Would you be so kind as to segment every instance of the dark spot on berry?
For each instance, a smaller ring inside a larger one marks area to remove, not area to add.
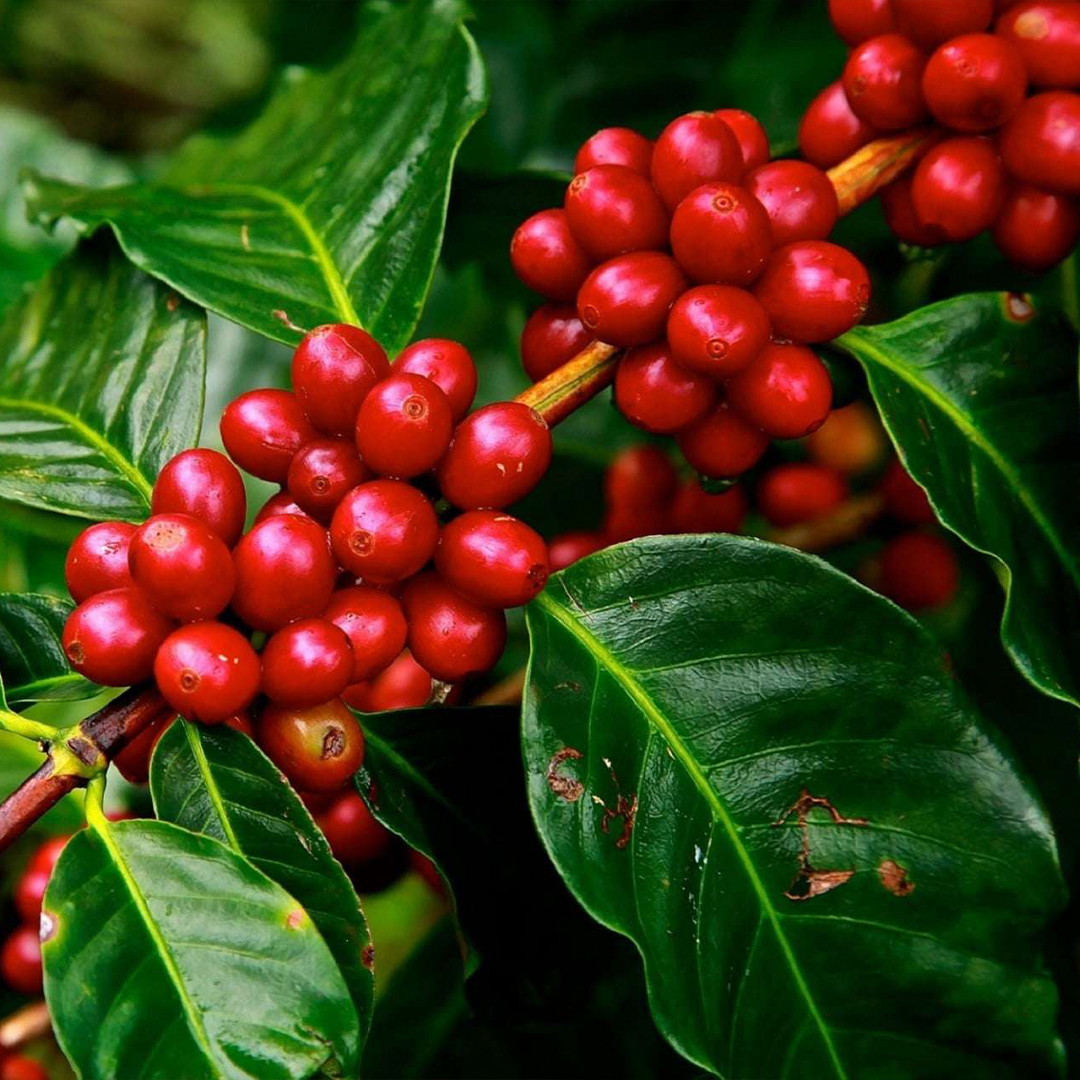
[[[181,689],[190,693],[197,689],[200,683],[199,675],[191,669],[185,669],[180,674],[179,681]]]
[[[729,346],[725,339],[713,338],[708,341],[706,349],[709,356],[715,359],[720,359],[724,357],[728,351]]]
[[[411,395],[403,401],[402,411],[406,417],[412,420],[421,420],[427,415],[427,406],[423,399],[417,395]]]
[[[350,535],[349,542],[349,546],[352,551],[359,556],[364,557],[371,555],[374,549],[374,538],[370,532],[363,530],[357,530]]]
[[[323,760],[330,760],[341,756],[346,748],[346,741],[344,733],[340,727],[329,727],[323,736],[321,756]]]
[[[68,644],[67,651],[68,658],[72,663],[77,665],[82,663],[85,659],[85,652],[80,642],[73,641]]]

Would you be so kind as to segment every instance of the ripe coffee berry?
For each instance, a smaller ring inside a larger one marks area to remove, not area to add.
[[[392,375],[375,386],[361,405],[356,427],[356,443],[365,465],[377,474],[401,478],[413,477],[431,469],[441,457],[449,443],[453,426],[453,418],[448,398],[435,383],[425,377],[410,373]]]
[[[688,284],[678,264],[668,256],[656,251],[641,251],[615,257],[597,267],[587,278],[578,294],[577,307],[582,323],[598,339],[624,348],[646,343],[660,336],[672,305]]]
[[[475,364],[469,351],[459,343],[448,339],[430,338],[413,343],[400,353],[391,365],[394,372],[415,374],[429,379],[446,395],[454,423],[458,422],[467,414],[475,396],[478,380]]]
[[[641,506],[621,506],[615,505],[608,507],[603,524],[603,533],[607,544],[612,544],[649,535],[664,535],[670,533],[670,505],[666,503]]]
[[[568,361],[593,340],[593,335],[586,329],[578,316],[576,307],[568,305],[545,304],[532,313],[525,325],[520,345],[523,368],[533,382],[538,381]]]
[[[768,449],[769,437],[758,427],[748,422],[725,403],[694,425],[680,432],[676,438],[680,450],[687,461],[696,471],[707,477],[722,478],[738,476],[756,464]]]
[[[16,887],[14,898],[16,909],[24,923],[36,925],[40,915],[43,896],[54,868],[69,838],[65,836],[58,836],[45,841],[31,857]]]
[[[235,466],[223,455],[213,450],[196,448],[186,450],[174,456],[163,468],[154,484],[151,506],[152,514],[177,513],[187,514],[202,521],[230,547],[238,540],[243,530],[246,512],[246,496],[242,478]]]
[[[773,246],[772,233],[768,215],[759,201],[744,187],[720,182],[699,186],[678,204],[671,223],[671,244],[673,253],[681,268],[696,282],[747,285],[759,275]]]
[[[615,165],[599,165],[575,176],[566,190],[565,210],[572,233],[585,251],[595,259],[603,260],[625,252],[660,248],[665,245],[669,223],[666,211],[648,178],[625,166]]]
[[[1068,195],[1080,195],[1080,94],[1063,91],[1050,91],[1028,98],[1001,132],[1000,149],[1005,168],[1016,179],[1054,193]]]
[[[437,477],[443,496],[459,509],[501,508],[510,505],[531,491],[547,471],[552,452],[551,430],[537,412],[528,406],[517,402],[498,402],[471,413],[457,428],[449,449],[438,466]]]
[[[1042,191],[1029,185],[1017,184],[1010,189],[993,227],[993,238],[1003,253],[1015,264],[1033,271],[1046,270],[1065,258],[1076,244],[1080,233],[1080,211],[1075,200]]]
[[[903,607],[915,610],[939,606],[949,602],[955,596],[959,581],[959,573],[955,557],[948,543],[938,535],[919,532],[908,532],[890,541],[882,551],[880,563],[881,579],[880,583],[881,591]]]
[[[894,459],[890,464],[880,484],[880,491],[885,501],[887,512],[899,521],[913,525],[932,524],[935,520],[935,514],[923,488],[914,481],[899,462]]]
[[[839,336],[860,321],[866,313],[870,297],[870,282],[866,269],[858,259],[845,248],[823,241],[801,241],[784,246],[773,253],[754,291],[769,316],[775,334],[801,342],[824,342]]]
[[[992,34],[969,34],[952,39],[939,47],[930,58],[923,73],[922,83],[925,100],[932,114],[943,125],[963,132],[984,132],[1002,124],[1014,113],[1024,99],[1027,86],[1027,75],[1019,51],[1004,39]]]
[[[802,345],[786,344],[770,344],[741,372],[728,383],[728,402],[743,417],[774,438],[783,439],[805,436],[819,428],[829,414],[832,400],[832,387],[828,372],[814,352]]]
[[[12,1054],[0,1060],[0,1080],[49,1080],[49,1076],[44,1067],[35,1060],[20,1054]]]
[[[597,551],[606,546],[606,539],[603,533],[583,531],[560,534],[552,538],[548,544],[549,563],[552,572],[556,572]]]
[[[850,46],[854,47],[871,38],[895,31],[896,27],[890,0],[829,0],[828,5],[829,16],[836,33]]]
[[[426,706],[431,702],[434,689],[431,674],[419,665],[406,649],[384,670],[369,681],[355,684],[346,691],[345,699],[352,707],[364,712],[373,712]]]
[[[875,137],[876,130],[857,116],[852,110],[844,92],[842,83],[838,80],[821,91],[807,109],[800,123],[798,137],[800,150],[807,160],[821,169],[828,169],[841,162]]]
[[[335,857],[345,866],[353,866],[375,859],[384,854],[393,841],[393,835],[373,817],[363,800],[355,791],[346,791],[325,810],[316,815],[315,821],[324,834]]]
[[[426,572],[410,581],[403,592],[402,601],[409,625],[408,647],[414,658],[436,678],[448,682],[454,682],[491,669],[501,656],[506,640],[506,621],[503,611],[478,605],[462,596],[433,572]]]
[[[295,393],[311,422],[324,434],[342,437],[352,437],[357,412],[369,390],[389,373],[389,362],[382,347],[371,335],[359,328],[345,324],[331,324],[318,327],[306,334],[294,354],[292,365],[292,383]],[[312,435],[301,440],[306,443],[316,436]]]
[[[718,393],[716,384],[709,378],[679,366],[673,359],[667,342],[663,340],[629,350],[618,365],[614,387],[615,402],[621,413],[634,425],[654,433],[673,433],[700,419],[714,405]]]
[[[270,637],[262,652],[263,676],[261,686],[267,697],[280,705],[309,706],[335,698],[353,681],[354,658],[351,642],[340,628],[323,618],[301,619],[279,630]]]
[[[994,0],[950,0],[927,3],[923,0],[892,0],[892,7],[898,30],[920,48],[929,51],[946,41],[961,35],[974,33],[984,30],[989,26],[994,14]]]
[[[742,289],[721,285],[705,285],[691,289],[682,294],[673,306],[667,321],[667,336],[673,358],[681,367],[718,381],[726,379],[746,366],[769,341],[770,323],[764,308],[752,294]]]
[[[620,452],[609,465],[604,475],[604,495],[607,506],[636,508],[666,504],[674,495],[678,480],[678,475],[668,456],[656,446],[636,445]]]
[[[298,398],[287,390],[250,390],[229,403],[221,415],[221,439],[234,462],[253,476],[283,484],[293,455],[306,443],[318,437],[318,433],[306,416]]]
[[[512,239],[510,249],[511,262],[518,277],[525,285],[551,301],[572,301],[592,267],[593,263],[571,231],[565,210],[553,209],[534,214],[518,227]]]
[[[543,539],[525,523],[500,511],[476,510],[467,512],[452,520],[442,529],[435,557],[436,568],[444,581],[463,596],[477,604],[488,607],[507,608],[526,604],[543,589],[550,572],[547,549]]]
[[[912,175],[908,172],[881,190],[880,197],[883,214],[890,229],[896,237],[904,243],[928,247],[943,243],[946,238],[941,226],[925,223],[919,218],[915,210],[911,195]]]
[[[383,590],[368,586],[359,585],[337,590],[333,595],[322,616],[342,630],[351,643],[354,659],[352,681],[368,680],[389,666],[404,648],[407,635],[407,625],[399,601]]]
[[[148,783],[152,753],[160,738],[176,719],[175,714],[169,711],[148,725],[118,753],[113,758],[113,762],[123,777],[130,783],[139,785]]]
[[[253,524],[257,524],[270,517],[293,514],[302,517],[310,517],[295,501],[286,489],[270,497],[257,513]]]
[[[912,203],[918,219],[929,226],[939,228],[948,240],[959,241],[971,239],[993,224],[1003,204],[1006,187],[1005,173],[995,147],[989,139],[977,137],[963,137],[944,141],[931,149],[919,163],[913,176],[911,189]]]
[[[887,34],[867,40],[855,48],[846,62],[841,82],[852,111],[867,124],[884,131],[897,130],[919,124],[927,116],[921,83],[926,57],[908,39],[897,34]]]
[[[345,496],[334,513],[330,528],[330,538],[334,553],[339,563],[354,574],[373,584],[387,585],[413,575],[425,565],[434,552],[438,535],[438,523],[433,507],[425,495],[416,488],[398,480],[377,480],[360,485]],[[329,593],[320,606],[320,612],[329,600]]]
[[[839,207],[835,189],[826,174],[814,165],[794,160],[781,160],[766,164],[748,174],[745,179],[746,187],[765,209],[770,221],[773,244],[778,246],[798,240],[823,240],[829,235],[839,216]]]
[[[653,142],[632,129],[619,127],[612,127],[599,130],[583,144],[574,158],[574,174],[580,174],[597,165],[618,165],[627,167],[649,178],[653,151]]]
[[[707,494],[696,481],[689,481],[681,486],[670,510],[672,531],[676,533],[709,533],[720,532],[739,533],[748,511],[748,499],[741,486],[736,485],[721,493]]]
[[[361,461],[355,445],[348,440],[337,438],[314,439],[294,455],[288,471],[288,496],[301,511],[320,520],[328,519],[346,492],[364,481],[372,478],[373,474]]]
[[[798,462],[775,466],[762,477],[757,489],[757,506],[772,526],[783,528],[807,521],[827,513],[843,502],[848,493],[846,481],[838,471],[823,465],[804,462]]]
[[[653,183],[670,212],[693,190],[703,184],[716,181],[737,183],[744,170],[742,152],[734,132],[715,113],[693,112],[677,118],[669,123],[656,141],[651,168]]]
[[[884,459],[888,444],[882,428],[873,411],[865,403],[857,400],[846,406],[832,411],[823,425],[807,438],[806,447],[809,456],[817,463],[837,470],[846,475],[859,474],[873,469]]]
[[[302,708],[270,704],[263,709],[257,724],[257,742],[297,789],[314,792],[338,791],[351,777],[363,762],[364,741],[362,732],[355,718],[338,697],[315,706]]]
[[[1019,51],[1032,84],[1041,88],[1073,89],[1080,87],[1080,8],[1074,0],[1028,0],[1005,8],[995,24],[995,34],[1012,43]]]
[[[154,664],[154,674],[158,687],[168,704],[186,718],[210,724],[218,723],[249,706],[259,689],[261,667],[259,658],[246,638],[236,630],[219,622],[209,621],[184,626],[169,635],[159,649]]]
[[[93,682],[106,686],[130,686],[149,679],[153,671],[154,657],[159,647],[176,625],[156,609],[138,588],[128,587],[97,593],[78,605],[67,619],[62,636],[62,647],[73,669]]]
[[[64,569],[66,586],[73,599],[79,603],[100,592],[132,585],[128,559],[129,545],[137,527],[126,522],[106,521],[89,526],[76,537],[67,552]]]
[[[754,169],[766,163],[769,159],[770,151],[768,138],[764,128],[751,113],[739,109],[730,108],[714,110],[714,115],[728,126],[736,137],[742,154],[744,172]]]
[[[247,625],[258,630],[273,631],[296,619],[318,615],[329,600],[336,578],[336,569],[330,551],[326,530],[312,519],[293,515],[280,515],[267,518],[255,525],[242,539],[233,552],[236,580],[232,608]]]
[[[186,514],[163,514],[153,516],[138,528],[130,543],[129,563],[133,580],[160,612],[180,622],[192,622],[213,618],[225,608],[232,596],[235,580],[232,557],[224,542],[201,521]]]
[[[19,927],[6,939],[0,952],[0,974],[8,985],[19,993],[32,996],[40,995],[43,987],[43,973],[38,927],[25,925]]]

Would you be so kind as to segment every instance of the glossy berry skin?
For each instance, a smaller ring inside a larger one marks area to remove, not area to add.
[[[713,115],[724,122],[736,136],[742,155],[744,173],[765,164],[769,159],[770,153],[768,138],[763,126],[752,114],[740,109],[729,108],[715,110]]]
[[[623,165],[599,165],[575,176],[568,187],[564,205],[571,231],[584,250],[596,260],[604,260],[625,252],[660,248],[665,245],[669,221],[667,213],[648,178]]]
[[[1075,200],[1041,191],[1028,185],[1018,184],[1009,189],[1002,208],[993,226],[993,237],[1000,250],[1014,263],[1028,270],[1041,271],[1048,269],[1066,257],[1076,244],[1080,233],[1080,208]]]
[[[593,263],[571,231],[565,210],[553,209],[538,212],[526,220],[515,232],[510,245],[511,261],[516,274],[523,284],[550,300],[563,302],[573,300],[581,284],[592,268]]]
[[[161,613],[180,622],[195,622],[215,617],[226,607],[233,594],[235,575],[231,554],[223,541],[200,520],[185,514],[163,514],[153,516],[138,528],[130,543],[129,564],[134,582]]]
[[[824,171],[811,164],[795,160],[781,160],[767,164],[747,174],[744,182],[748,190],[763,206],[770,220],[773,244],[778,246],[798,240],[826,239],[839,217],[839,207],[835,189]]]
[[[359,328],[345,324],[328,324],[314,329],[306,335],[294,354],[292,365],[292,384],[296,395],[310,420],[324,435],[351,437],[359,408],[370,389],[389,373],[389,362],[383,348],[371,335]]]
[[[639,345],[655,339],[662,333],[669,310],[676,299],[686,289],[688,282],[676,262],[660,252],[648,251],[618,256],[602,264],[589,275],[578,294],[577,307],[582,324],[598,339],[623,348]]]
[[[667,336],[673,358],[681,367],[718,381],[726,379],[745,367],[769,341],[770,327],[768,316],[758,300],[749,291],[725,285],[706,285],[693,288],[682,294],[673,306],[667,321]]]
[[[15,907],[23,922],[36,925],[40,915],[43,896],[55,865],[69,838],[65,836],[58,836],[46,841],[34,852],[16,886],[14,897]]]
[[[410,581],[403,592],[402,601],[409,625],[408,647],[414,658],[437,679],[447,682],[455,682],[491,669],[501,656],[506,640],[506,619],[501,610],[476,604],[462,596],[433,572],[427,572]]]
[[[838,164],[874,138],[878,132],[853,113],[839,80],[822,90],[809,106],[801,119],[798,134],[799,147],[804,157],[811,163],[821,169],[828,169]]]
[[[43,972],[38,927],[24,925],[17,928],[5,941],[0,951],[0,974],[9,987],[22,994],[36,996],[41,995],[43,984]]]
[[[430,704],[434,690],[431,674],[414,660],[406,649],[384,670],[369,681],[355,684],[347,690],[344,698],[352,707],[364,712],[376,712],[396,709],[421,707]]]
[[[819,517],[836,508],[847,497],[848,489],[846,481],[841,473],[826,466],[807,462],[793,462],[774,467],[764,475],[758,485],[756,493],[757,506],[770,524],[776,527],[785,528]]]
[[[0,1080],[49,1080],[49,1075],[43,1066],[35,1060],[20,1054],[12,1054],[0,1061]]]
[[[540,481],[550,464],[552,449],[550,429],[540,415],[529,406],[513,401],[493,403],[470,414],[456,429],[449,449],[438,466],[437,477],[443,496],[453,505],[462,510],[505,507],[523,497]]]
[[[550,572],[548,553],[543,539],[528,525],[500,511],[476,510],[464,513],[443,527],[435,557],[436,569],[446,583],[467,599],[485,607],[509,608],[526,604],[543,589]]]
[[[947,127],[960,131],[974,133],[988,131],[1002,124],[1013,115],[1024,99],[1027,86],[1027,74],[1018,49],[994,34],[969,34],[946,42],[933,53],[924,69],[922,83],[925,100],[935,119]]]
[[[537,382],[569,360],[593,340],[593,336],[583,325],[573,305],[545,304],[532,313],[526,323],[522,333],[520,346],[523,369],[533,382]]]
[[[775,335],[801,342],[823,342],[837,337],[859,322],[865,315],[870,300],[870,280],[864,265],[845,248],[823,241],[802,241],[787,245],[775,251],[753,291],[769,316]]]
[[[356,444],[365,466],[380,475],[398,478],[415,477],[433,468],[447,448],[453,429],[453,416],[448,397],[435,383],[421,375],[406,372],[391,375],[373,388],[362,405],[356,423]]]
[[[336,859],[348,868],[382,856],[393,841],[393,835],[375,819],[358,793],[354,791],[346,791],[325,810],[315,816],[316,823],[323,832]]]
[[[995,23],[995,34],[1018,48],[1032,84],[1041,88],[1070,89],[1080,88],[1080,8],[1074,0],[1030,0],[1007,7]]]
[[[769,344],[754,361],[728,384],[727,396],[729,404],[744,418],[774,438],[782,439],[803,437],[821,426],[829,414],[832,402],[832,385],[826,368],[812,350],[801,345],[789,344]]]
[[[639,507],[663,504],[669,501],[675,492],[678,480],[678,475],[668,456],[658,447],[650,445],[636,445],[620,451],[607,468],[604,478],[604,491],[605,501],[609,507]]]
[[[626,167],[649,178],[653,151],[653,142],[632,129],[621,127],[612,127],[599,130],[580,147],[574,159],[574,174],[580,174],[597,165],[618,165]]]
[[[261,669],[260,659],[245,636],[222,622],[208,621],[182,627],[169,636],[158,651],[154,666],[154,672],[158,687],[168,704],[186,718],[213,725],[248,707],[259,690]]]
[[[271,632],[299,618],[315,616],[323,610],[333,590],[336,572],[325,529],[312,519],[293,515],[279,515],[267,518],[253,527],[242,539],[233,552],[237,580],[231,608],[249,626],[255,629]]]
[[[879,488],[881,494],[885,501],[886,511],[898,521],[911,525],[921,525],[932,524],[935,520],[935,514],[924,489],[912,479],[898,460],[894,459],[887,468]]]
[[[939,535],[914,531],[894,538],[883,549],[880,560],[880,588],[883,593],[905,608],[917,610],[944,605],[955,597],[959,582],[959,572],[955,557],[949,544]]]
[[[335,511],[330,528],[330,538],[334,553],[340,565],[367,582],[378,585],[392,584],[416,573],[433,556],[438,536],[438,523],[433,507],[425,495],[416,488],[398,480],[376,480],[359,486],[348,493]],[[329,593],[320,608],[325,608]]]
[[[262,652],[263,674],[261,688],[269,699],[280,705],[295,706],[311,706],[337,697],[353,680],[354,659],[351,641],[340,628],[324,618],[299,619],[277,631],[269,638]]]
[[[677,445],[688,463],[699,473],[707,477],[726,478],[740,475],[755,465],[765,453],[769,445],[769,437],[758,427],[750,423],[726,404],[722,404],[702,420],[678,434]]]
[[[771,227],[765,208],[744,187],[720,182],[699,186],[680,202],[672,218],[670,237],[673,254],[680,267],[696,282],[741,285],[747,285],[759,275],[773,246]]]
[[[118,753],[113,758],[113,762],[123,777],[130,783],[139,785],[148,783],[152,753],[158,741],[177,717],[170,711],[154,721],[145,728]]]
[[[827,466],[846,475],[856,475],[873,469],[884,459],[888,446],[884,432],[873,410],[862,401],[856,400],[850,404],[832,411],[824,424],[807,438],[806,449],[811,459],[818,464]]]
[[[671,121],[656,141],[652,163],[652,180],[665,206],[672,212],[691,191],[703,184],[718,181],[737,183],[745,168],[739,143],[734,133],[715,113],[691,112]]]
[[[1050,91],[1030,97],[1001,131],[1000,150],[1005,167],[1011,176],[1021,181],[1057,194],[1080,196],[1080,94],[1063,91]]]
[[[866,123],[882,131],[897,130],[919,124],[927,115],[921,83],[926,57],[908,39],[896,34],[887,34],[868,40],[854,49],[845,66],[841,82],[846,97],[853,112]]]
[[[295,501],[288,490],[283,490],[270,497],[259,510],[255,517],[253,524],[257,524],[271,517],[285,515],[295,515],[303,517],[310,517]]]
[[[174,623],[155,609],[139,589],[128,587],[97,593],[77,606],[67,619],[62,635],[62,647],[73,669],[92,681],[105,686],[131,686],[149,679],[153,671],[154,658],[159,646],[174,628]]]
[[[259,478],[284,484],[292,457],[301,446],[320,436],[309,420],[298,396],[287,391],[265,388],[250,391],[233,400],[224,410],[220,423],[220,435],[228,454],[239,467]]]
[[[871,38],[895,31],[896,27],[890,0],[829,0],[828,5],[829,18],[838,36],[848,45],[854,47]]]
[[[222,725],[239,732],[253,739],[255,736],[255,729],[249,713],[246,709],[235,713],[221,721]]]
[[[681,367],[674,361],[668,342],[661,340],[650,344],[638,346],[628,351],[618,364],[614,386],[614,398],[616,406],[629,422],[642,429],[659,434],[674,433],[701,418],[715,403],[718,393],[716,384],[710,378]]]
[[[721,532],[736,533],[740,532],[748,510],[748,499],[742,486],[735,485],[720,494],[707,494],[696,481],[690,481],[682,485],[671,507],[671,532],[676,533],[712,533]]]
[[[368,586],[360,585],[336,590],[321,616],[342,630],[350,642],[353,652],[353,682],[370,679],[389,666],[404,648],[407,635],[407,625],[399,601],[384,590]]]
[[[126,587],[132,584],[128,559],[129,545],[137,527],[126,522],[104,521],[90,526],[81,532],[72,543],[66,555],[64,570],[66,584],[71,597],[79,603],[98,593],[112,589]]]
[[[923,0],[892,0],[893,12],[899,33],[905,36],[921,49],[930,51],[944,42],[959,36],[983,31],[991,24],[994,12],[994,0],[933,0],[929,4]]]
[[[916,213],[912,199],[912,173],[906,173],[880,191],[881,206],[886,222],[893,233],[900,241],[913,245],[928,247],[944,243],[946,239],[943,229],[939,226],[923,222]]]
[[[263,709],[256,726],[256,739],[260,746],[297,789],[307,792],[337,791],[351,778],[363,761],[364,741],[361,729],[355,718],[338,697],[315,706],[298,707],[269,704]]]
[[[154,485],[151,504],[152,514],[175,513],[187,514],[202,521],[231,548],[242,534],[246,513],[246,496],[242,478],[235,466],[223,455],[211,449],[193,448],[175,455],[162,469]]]
[[[911,190],[912,204],[919,221],[941,230],[947,239],[956,242],[971,239],[992,225],[1003,205],[1007,184],[1005,172],[993,143],[988,139],[976,137],[961,137],[940,142],[922,158],[913,175]]]
[[[472,356],[464,346],[455,341],[439,338],[431,338],[415,342],[402,351],[393,362],[392,371],[400,373],[407,373],[422,376],[435,383],[446,396],[455,423],[461,420],[467,413],[474,399],[478,383],[477,371]]]
[[[375,475],[361,462],[356,446],[348,440],[336,438],[317,439],[301,448],[293,457],[287,477],[288,493],[292,504],[304,513],[322,521],[327,521],[346,492]]]
[[[556,535],[548,543],[549,564],[552,572],[556,572],[593,553],[606,546],[606,538],[602,532],[579,531]]]

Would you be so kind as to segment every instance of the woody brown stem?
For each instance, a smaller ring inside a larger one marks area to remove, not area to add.
[[[850,497],[829,513],[792,527],[774,530],[766,535],[766,539],[778,544],[809,552],[820,552],[861,537],[869,527],[884,511],[884,501],[880,495],[872,493]]]

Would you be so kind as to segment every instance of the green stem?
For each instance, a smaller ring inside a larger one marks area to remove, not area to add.
[[[57,729],[49,725],[23,717],[8,710],[0,710],[0,728],[6,731],[37,742],[53,742],[57,737],[58,733]]]

